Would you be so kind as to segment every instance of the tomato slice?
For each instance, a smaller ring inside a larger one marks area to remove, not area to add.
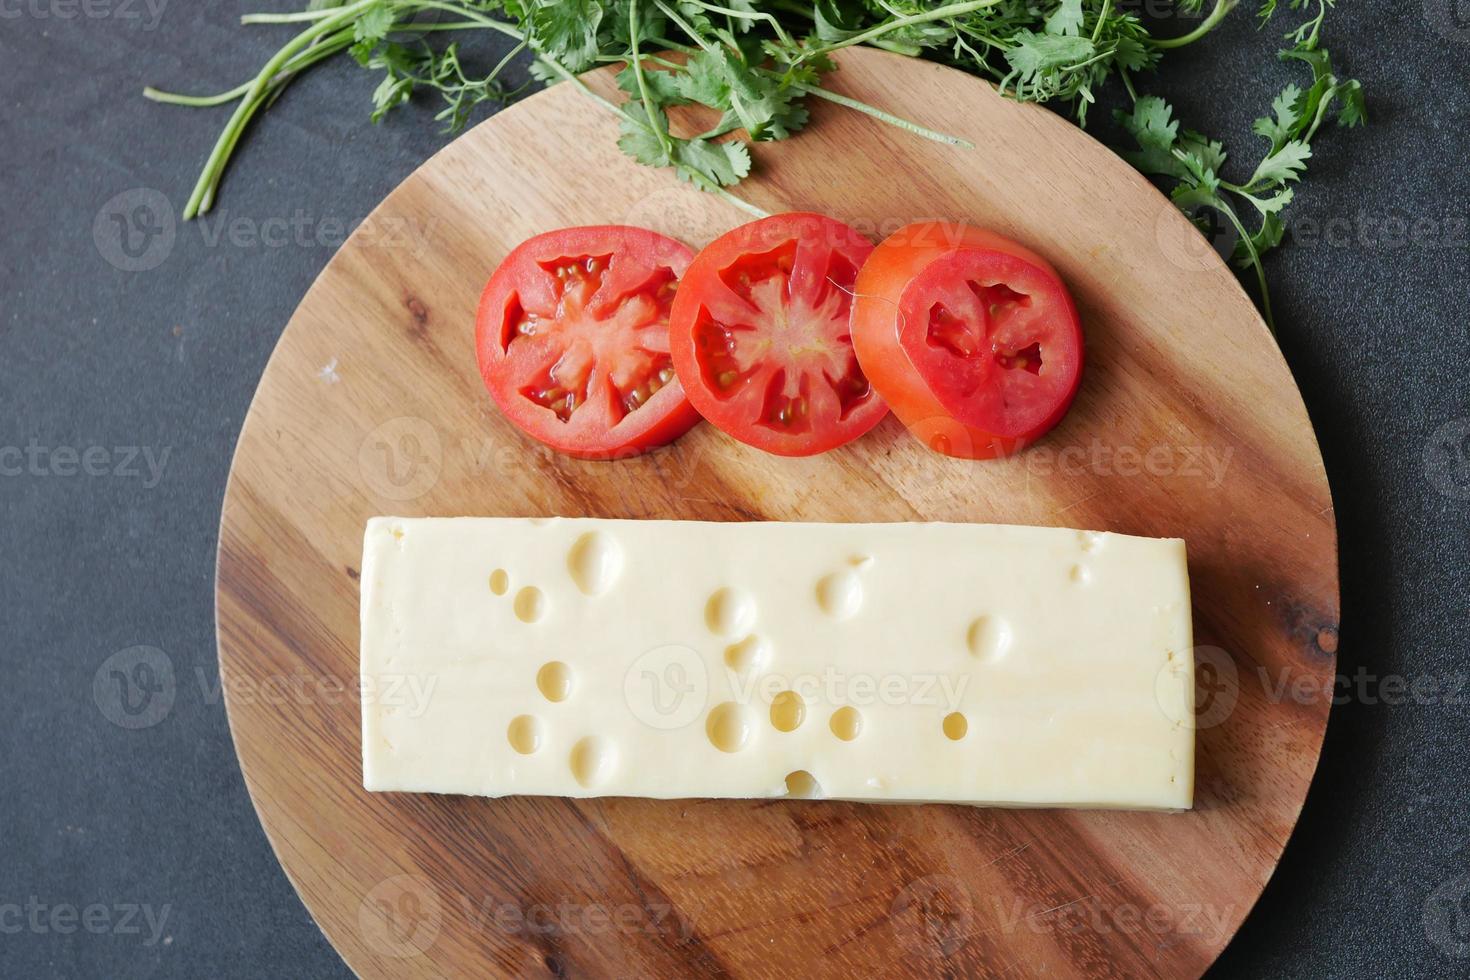
[[[858,231],[834,219],[810,212],[775,215],[738,227],[711,243],[694,258],[675,298],[671,316],[670,347],[677,372],[694,407],[715,426],[740,441],[775,454],[798,457],[820,453],[855,439],[875,426],[888,411],[858,364],[849,326],[853,284],[873,247]]]
[[[670,311],[681,279],[694,255],[687,246],[649,230],[621,226],[567,228],[535,236],[515,248],[494,272],[483,292],[477,316],[476,342],[480,373],[499,409],[526,434],[560,451],[589,459],[630,456],[676,439],[699,420],[673,368],[668,329]]]
[[[926,222],[904,227],[879,245],[858,276],[851,331],[859,360],[877,390],[912,433],[938,452],[966,458],[988,458],[1016,452],[1055,426],[1068,411],[1080,383],[1085,348],[1075,305],[1054,269],[1037,254],[990,231],[961,224]]]

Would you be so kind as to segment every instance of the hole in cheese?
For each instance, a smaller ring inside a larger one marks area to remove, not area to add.
[[[544,697],[550,702],[562,702],[570,695],[573,684],[573,673],[570,667],[563,662],[552,661],[543,665],[537,675],[537,686]]]
[[[769,644],[759,636],[752,634],[744,639],[727,647],[724,653],[724,661],[731,670],[742,673],[762,668],[768,661],[770,652]]]
[[[968,721],[961,712],[954,712],[944,717],[942,725],[944,733],[950,740],[959,740],[965,737],[968,729]]]
[[[753,727],[748,708],[733,702],[724,702],[712,709],[706,721],[706,730],[708,738],[717,749],[729,753],[736,752],[743,748],[748,741]]]
[[[836,737],[844,741],[851,741],[860,733],[862,726],[862,718],[860,712],[852,706],[844,706],[833,713],[829,722],[831,730]]]
[[[533,586],[528,586],[521,589],[517,594],[514,601],[514,611],[517,618],[526,623],[533,623],[541,619],[545,614],[547,602],[541,590]]]
[[[862,583],[856,573],[850,570],[844,570],[824,576],[817,584],[815,592],[818,605],[829,616],[840,620],[849,618],[855,614],[861,606],[863,601]]]
[[[501,596],[505,595],[509,588],[509,577],[508,572],[504,569],[496,569],[489,575],[489,588],[494,595]]]
[[[805,701],[795,692],[790,690],[779,692],[772,700],[770,710],[770,719],[773,726],[779,731],[792,732],[804,722],[806,711]]]
[[[522,715],[513,719],[508,728],[508,739],[513,749],[520,754],[531,754],[539,749],[544,739],[543,725],[540,720],[530,715]]]
[[[580,536],[569,551],[567,561],[568,571],[580,591],[586,596],[597,596],[609,590],[621,573],[623,565],[622,549],[612,537],[602,532],[592,531]]]
[[[807,770],[797,770],[788,774],[785,779],[788,798],[811,799],[821,798],[821,789],[816,779]]]
[[[711,595],[706,603],[705,616],[707,626],[714,633],[727,636],[747,634],[754,624],[756,616],[755,600],[742,590],[726,587],[718,590]]]
[[[592,788],[607,781],[616,766],[616,750],[607,740],[597,736],[589,736],[581,739],[573,746],[570,758],[571,771],[578,784],[585,788]]]
[[[974,620],[969,627],[966,638],[967,645],[973,656],[985,661],[995,661],[1001,659],[1009,650],[1012,640],[1012,632],[1009,624],[1003,617],[992,615],[982,615]]]

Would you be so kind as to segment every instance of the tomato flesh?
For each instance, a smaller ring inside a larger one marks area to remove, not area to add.
[[[971,458],[986,458],[1015,452],[1056,425],[1070,406],[1080,382],[1084,345],[1074,304],[1053,268],[1036,254],[987,230],[952,224],[924,223],[905,227],[878,247],[857,281],[858,300],[853,310],[853,335],[859,359],[877,389],[912,433],[941,453]]]
[[[822,215],[798,213],[775,216],[742,226],[711,243],[691,264],[671,314],[671,349],[676,370],[697,410],[728,435],[768,452],[794,456],[819,453],[845,443],[871,429],[887,411],[858,364],[849,327],[853,282],[872,247],[855,229]]]
[[[1014,255],[983,249],[961,249],[930,264],[902,292],[899,303],[904,320],[900,341],[910,360],[951,418],[1005,437],[1032,437],[1052,427],[1070,402],[1080,370],[1081,348],[1074,318],[1055,315],[1070,305],[1056,277]]]
[[[516,248],[493,274],[482,295],[477,322],[477,354],[484,383],[503,413],[527,434],[561,451],[591,459],[630,455],[667,443],[699,420],[674,372],[668,337],[669,314],[682,276],[693,256],[688,247],[650,231],[614,226],[564,229],[534,237]]]

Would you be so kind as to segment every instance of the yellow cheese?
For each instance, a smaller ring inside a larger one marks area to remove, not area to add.
[[[1189,592],[1183,542],[1061,529],[939,523],[827,524],[382,517],[366,527],[362,580],[363,783],[370,790],[500,795],[731,797],[811,796],[874,801],[936,801],[996,805],[1182,809],[1192,806],[1193,680]]]

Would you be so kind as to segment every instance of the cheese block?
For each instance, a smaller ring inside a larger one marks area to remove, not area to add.
[[[369,790],[501,795],[688,797],[813,797],[896,802],[936,801],[990,805],[1182,809],[1192,806],[1194,694],[1189,595],[1184,542],[1064,529],[944,523],[870,524],[724,523],[620,520],[378,517],[367,524],[361,578],[363,784]]]

